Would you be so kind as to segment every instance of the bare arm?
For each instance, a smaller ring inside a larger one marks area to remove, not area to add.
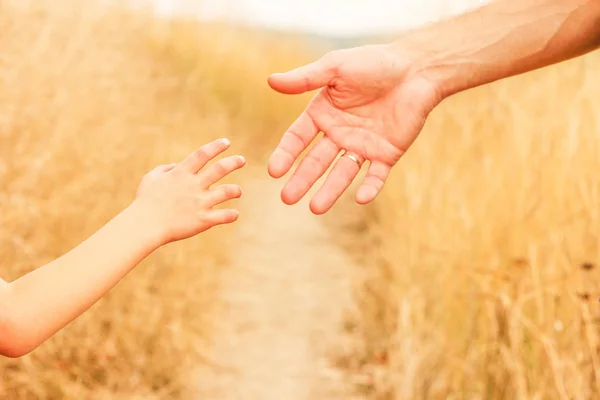
[[[3,323],[0,327],[0,354],[16,357],[26,354],[64,327],[94,304],[141,261],[160,246],[159,236],[149,227],[138,207],[131,206],[106,225],[86,241],[62,257],[36,270],[9,284],[0,287],[0,303],[3,307],[2,319]]]
[[[416,55],[410,71],[430,79],[438,89],[443,98],[464,90],[560,62],[588,53],[600,46],[600,0],[497,0],[471,12],[432,25],[415,31],[398,40],[393,46],[400,52],[408,51]]]
[[[204,164],[229,147],[226,141],[216,141],[195,152],[180,164],[158,167],[144,178],[133,203],[86,241],[65,255],[11,283],[0,281],[0,354],[10,357],[20,357],[32,351],[87,310],[109,291],[141,261],[160,246],[196,235],[216,225],[234,222],[238,218],[237,210],[217,209],[211,207],[242,195],[238,185],[226,185],[210,188],[226,175],[244,165],[243,158],[235,156],[225,158],[202,171]]]

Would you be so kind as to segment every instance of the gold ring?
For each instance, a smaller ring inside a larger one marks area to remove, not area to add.
[[[355,155],[345,153],[344,156],[345,156],[356,163],[359,167],[361,167],[361,163]]]

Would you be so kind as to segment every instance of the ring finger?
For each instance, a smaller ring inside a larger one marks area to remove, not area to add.
[[[310,206],[312,211],[316,214],[324,214],[331,208],[351,184],[358,174],[365,160],[364,158],[355,153],[350,152],[346,152],[338,159],[323,185],[316,194],[312,200]]]
[[[282,193],[282,198],[285,203],[289,205],[297,203],[310,189],[314,184],[327,170],[331,165],[339,152],[337,145],[326,136],[323,136],[304,158],[285,187]]]

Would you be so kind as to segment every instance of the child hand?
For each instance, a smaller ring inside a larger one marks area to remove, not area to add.
[[[212,209],[216,206],[229,200],[241,197],[241,188],[237,185],[222,185],[210,188],[229,174],[245,165],[245,159],[241,156],[232,156],[224,158],[207,167],[207,163],[229,148],[230,142],[226,139],[220,139],[201,147],[178,164],[164,165],[159,166],[144,176],[139,187],[133,205],[141,211],[146,224],[150,224],[149,229],[156,232],[160,245],[192,237],[217,225],[232,223],[238,219],[239,213],[236,209]]]

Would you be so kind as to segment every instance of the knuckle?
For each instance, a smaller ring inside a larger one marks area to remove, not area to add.
[[[323,159],[323,158],[318,155],[311,152],[306,155],[305,159],[307,163],[311,166],[317,167],[322,165],[325,163]]]
[[[216,141],[206,146],[207,148],[211,148],[211,150],[221,150],[228,146],[227,145],[226,141],[225,141],[221,139],[220,140],[216,140]]]
[[[205,150],[201,148],[199,149],[197,149],[194,153],[194,158],[199,161],[206,161],[210,158],[209,157]]]
[[[306,146],[307,144],[304,140],[302,135],[297,131],[294,129],[290,129],[284,134],[290,139],[295,142],[292,146]]]
[[[371,186],[372,186],[378,190],[381,190],[383,187],[385,183],[383,179],[377,176],[372,176],[370,182]]]
[[[216,164],[215,165],[215,170],[218,175],[224,175],[228,172],[229,168],[227,167],[228,163],[227,160],[223,160]]]
[[[215,199],[219,202],[232,197],[232,188],[226,185],[224,185],[215,190]]]

